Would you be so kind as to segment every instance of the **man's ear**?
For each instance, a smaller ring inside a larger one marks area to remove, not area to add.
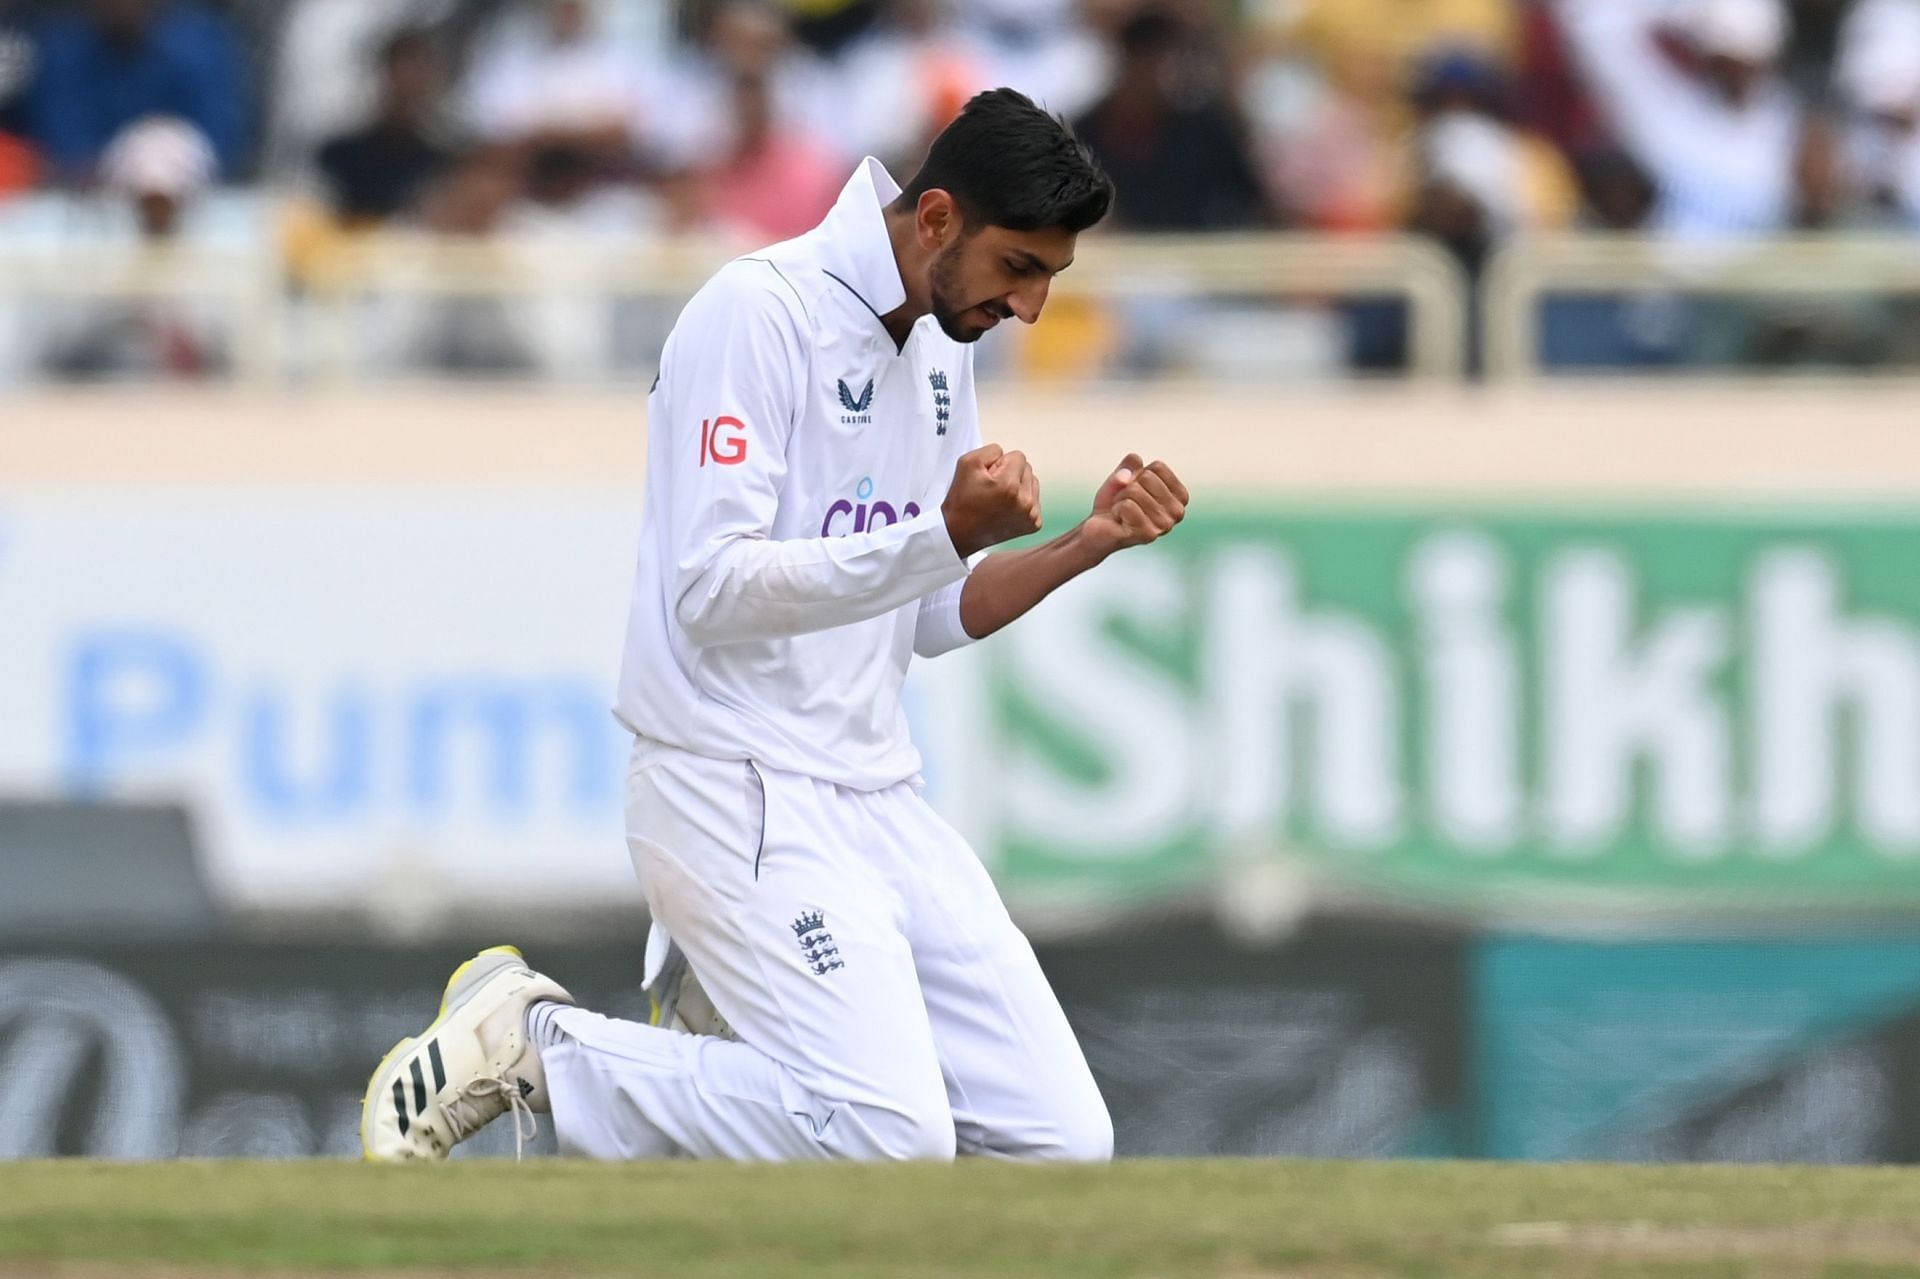
[[[915,222],[917,237],[922,247],[929,250],[941,249],[958,237],[961,229],[961,218],[959,210],[951,195],[943,190],[934,187],[921,195],[917,204]]]

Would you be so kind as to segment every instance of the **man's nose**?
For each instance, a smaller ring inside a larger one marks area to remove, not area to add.
[[[1050,279],[1044,277],[1021,285],[1006,297],[1007,307],[1023,322],[1030,325],[1036,322],[1042,311],[1048,296]]]

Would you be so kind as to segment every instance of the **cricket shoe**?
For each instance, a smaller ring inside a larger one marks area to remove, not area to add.
[[[380,1162],[446,1159],[453,1147],[510,1109],[514,1115],[516,1155],[537,1131],[534,1111],[549,1111],[545,1074],[537,1051],[528,1042],[524,1019],[531,1004],[544,1000],[573,1004],[573,999],[559,984],[529,968],[517,948],[502,946],[484,950],[458,967],[449,979],[437,1017],[420,1035],[400,1041],[375,1068],[363,1101],[361,1139],[365,1159]]]

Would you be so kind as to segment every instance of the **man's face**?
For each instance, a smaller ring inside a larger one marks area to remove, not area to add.
[[[409,119],[425,115],[431,110],[438,92],[438,67],[432,47],[423,40],[416,42],[411,41],[392,52],[385,68],[386,80],[385,91],[390,110],[395,114]]]
[[[155,240],[165,239],[171,236],[177,228],[182,205],[177,197],[161,192],[146,192],[138,195],[135,200],[135,212],[143,236]]]
[[[965,230],[936,253],[931,263],[929,279],[932,315],[949,338],[963,343],[973,343],[1002,320],[1016,316],[1030,325],[1039,319],[1053,277],[1072,263],[1077,235],[1057,228],[1022,232],[989,225]]]

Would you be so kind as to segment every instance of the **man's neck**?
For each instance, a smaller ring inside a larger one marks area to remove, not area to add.
[[[905,287],[906,301],[880,318],[898,349],[903,348],[915,323],[931,310],[927,300],[915,295],[914,281],[925,277],[925,254],[918,244],[912,212],[899,212],[889,206],[884,212],[895,267]]]

